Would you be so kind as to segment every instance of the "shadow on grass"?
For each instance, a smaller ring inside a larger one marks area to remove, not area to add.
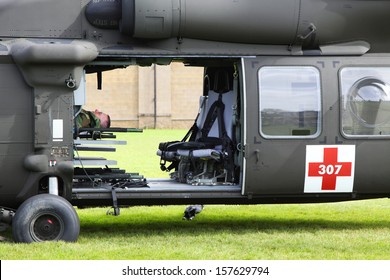
[[[293,211],[284,215],[279,213],[274,215],[270,213],[263,214],[246,212],[245,213],[229,211],[226,212],[214,210],[204,214],[203,212],[191,221],[181,220],[181,214],[175,209],[173,213],[159,212],[158,208],[149,213],[140,213],[136,214],[124,211],[119,217],[110,216],[106,216],[103,209],[97,211],[92,213],[81,213],[80,218],[81,227],[80,236],[99,236],[108,234],[112,237],[140,235],[147,237],[175,234],[186,236],[187,235],[217,235],[221,233],[240,234],[260,233],[260,232],[273,234],[284,233],[290,234],[299,233],[313,233],[330,230],[341,231],[381,230],[390,231],[390,216],[386,215],[368,217],[364,211],[359,211],[356,213],[345,216],[341,214],[331,217],[326,216],[326,214],[320,216],[313,214],[307,216]],[[9,242],[12,238],[11,228],[4,232],[0,232],[0,235],[7,238],[4,242]]]
[[[197,217],[194,221],[184,221],[179,218],[176,220],[163,216],[160,220],[146,218],[141,221],[128,219],[114,220],[118,217],[113,217],[110,222],[105,221],[97,222],[81,221],[81,234],[97,234],[100,232],[110,232],[113,236],[118,235],[118,236],[139,234],[149,236],[169,234],[173,232],[184,235],[218,234],[222,232],[228,232],[232,234],[253,233],[263,232],[266,233],[298,233],[306,232],[310,233],[327,230],[338,230],[342,231],[349,230],[390,230],[390,224],[389,220],[362,221],[336,220],[318,219],[283,218],[277,217],[273,218],[245,217],[225,217],[221,216],[213,219]]]

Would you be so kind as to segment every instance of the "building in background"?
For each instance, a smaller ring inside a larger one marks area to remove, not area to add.
[[[170,129],[171,128],[190,128],[197,114],[199,103],[199,98],[202,94],[203,72],[203,68],[191,67],[186,67],[180,63],[173,63],[168,66],[154,66],[148,67],[130,66],[124,69],[102,72],[103,77],[102,90],[97,90],[97,74],[88,74],[86,77],[86,103],[84,108],[88,110],[93,110],[97,108],[111,116],[112,126],[119,127],[152,128]]]

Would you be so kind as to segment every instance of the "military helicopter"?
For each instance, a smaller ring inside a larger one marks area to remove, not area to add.
[[[323,0],[216,0],[212,1],[198,0],[3,0],[0,4],[0,85],[1,89],[0,132],[0,222],[11,225],[15,242],[34,242],[55,240],[76,241],[80,232],[79,219],[73,206],[113,206],[113,214],[119,215],[119,207],[133,205],[303,203],[330,202],[389,197],[390,193],[390,54],[390,16],[390,1],[347,0],[343,1]],[[84,73],[99,73],[130,65],[170,64],[172,61],[204,68],[203,92],[199,93],[199,113],[187,135],[159,145],[156,149],[161,168],[171,173],[170,179],[143,178],[120,169],[108,167],[109,161],[100,158],[84,159],[77,156],[86,141],[115,141],[110,138],[119,128],[77,130],[74,121],[76,93],[81,94]],[[83,167],[92,162],[98,167]]]

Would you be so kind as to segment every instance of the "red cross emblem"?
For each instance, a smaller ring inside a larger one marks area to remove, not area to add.
[[[338,148],[337,147],[333,148],[324,148],[324,162],[317,162],[309,163],[309,167],[308,176],[317,176],[322,177],[322,190],[336,190],[336,180],[338,176],[351,176],[352,172],[352,162],[338,162]]]
[[[320,192],[324,191],[335,192],[352,192],[353,190],[355,151],[355,145],[308,145],[306,148],[306,168],[305,185],[304,192]]]

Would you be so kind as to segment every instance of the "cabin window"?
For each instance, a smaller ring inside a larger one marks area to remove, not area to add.
[[[268,138],[312,138],[317,137],[320,133],[321,92],[319,71],[315,67],[297,66],[268,66],[262,67],[259,71],[260,115],[260,131],[263,137]]]
[[[341,104],[342,120],[342,131],[345,136],[372,136],[381,137],[390,135],[390,68],[380,67],[347,67],[340,70],[340,80],[342,100]]]

